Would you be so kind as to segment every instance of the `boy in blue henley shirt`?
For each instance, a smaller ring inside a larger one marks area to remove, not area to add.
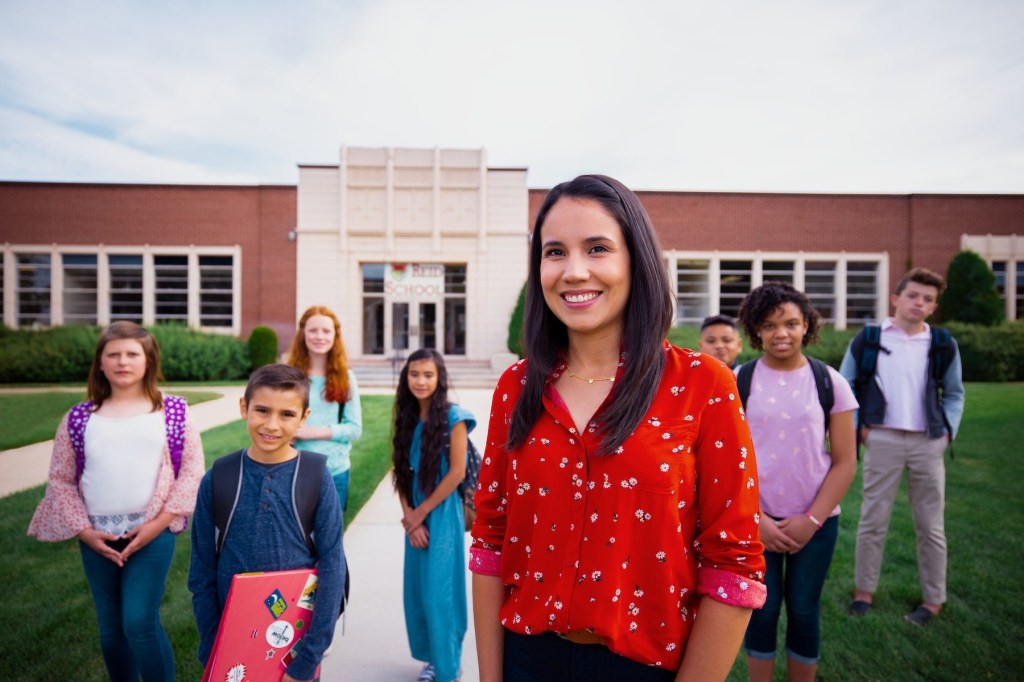
[[[212,476],[209,470],[201,481],[193,522],[191,559],[188,584],[193,596],[193,606],[200,640],[197,658],[205,666],[209,658],[232,578],[236,573],[317,567],[318,574],[317,603],[325,606],[315,610],[302,646],[282,677],[282,682],[311,680],[333,637],[338,612],[328,605],[340,604],[344,575],[341,510],[333,480],[325,474],[321,481],[314,528],[316,555],[311,554],[294,514],[291,494],[298,453],[291,445],[294,433],[308,415],[308,381],[302,372],[286,365],[268,365],[253,372],[239,406],[252,442],[243,457],[242,482],[238,502],[219,557],[216,553],[212,500]]]

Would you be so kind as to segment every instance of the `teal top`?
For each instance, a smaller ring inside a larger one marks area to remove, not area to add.
[[[310,450],[328,456],[327,466],[332,476],[350,470],[352,442],[358,439],[362,432],[362,413],[357,381],[353,372],[348,370],[349,395],[339,418],[339,403],[325,400],[324,395],[326,380],[324,376],[310,376],[310,412],[306,426],[315,427],[330,427],[332,437],[328,440],[297,440],[294,447],[301,450]]]

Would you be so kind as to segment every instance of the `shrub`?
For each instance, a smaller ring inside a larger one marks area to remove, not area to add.
[[[996,289],[994,275],[984,260],[973,251],[966,250],[958,253],[950,263],[947,275],[946,288],[939,298],[939,320],[944,321],[955,321],[993,326],[1002,322],[1005,318],[1004,305]]]
[[[101,329],[94,326],[63,326],[44,330],[5,330],[0,337],[0,383],[85,383]],[[179,325],[157,325],[149,329],[161,347],[161,365],[165,378],[170,381],[201,381],[238,379],[247,376],[249,360],[247,347],[240,340],[227,336],[191,331]]]
[[[1024,381],[1024,322],[1006,323],[996,326],[975,325],[954,322],[947,325],[958,344],[963,368],[963,377],[965,381],[999,382],[1010,381]]]
[[[235,337],[200,332],[177,325],[157,325],[150,330],[160,343],[163,373],[167,381],[201,381],[241,379],[247,376],[250,362],[248,349],[245,343]]]
[[[947,325],[958,344],[962,363],[964,381],[987,382],[1024,381],[1024,322],[1019,321],[991,327],[982,325],[953,322]],[[828,326],[819,330],[819,342],[805,349],[806,353],[824,361],[835,369],[839,369],[849,342],[860,329],[835,330]],[[673,344],[681,347],[696,348],[699,329],[693,326],[671,327],[668,337]],[[749,342],[744,338],[744,349],[739,358],[741,363],[757,357],[759,353],[750,349]]]
[[[278,338],[276,333],[272,328],[265,326],[255,326],[248,340],[248,349],[251,369],[254,370],[262,366],[275,363],[278,355]]]
[[[83,382],[87,376],[100,330],[92,326],[66,326],[45,330],[13,330],[5,331],[0,349],[0,383],[40,383]]]
[[[824,327],[819,330],[819,341],[805,349],[806,354],[820,359],[837,369],[840,365],[849,342],[858,330],[850,329],[841,331],[828,327]],[[671,327],[668,336],[669,341],[675,345],[686,348],[697,349],[699,336],[699,327],[687,325]],[[741,333],[744,342],[742,351],[737,361],[741,364],[760,356],[760,352],[753,349],[746,335]]]
[[[526,287],[526,283],[524,283],[520,291],[518,299],[509,323],[507,345],[509,351],[516,354],[521,358],[525,356],[525,352],[523,342],[523,329]]]

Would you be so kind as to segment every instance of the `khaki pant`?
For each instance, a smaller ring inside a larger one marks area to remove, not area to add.
[[[877,589],[890,517],[904,468],[908,471],[908,493],[916,534],[918,569],[924,603],[943,604],[946,600],[947,545],[944,529],[944,496],[945,480],[944,453],[947,443],[946,437],[931,439],[925,433],[879,428],[870,429],[866,445],[863,470],[863,498],[857,535],[855,581],[858,590],[874,593]]]

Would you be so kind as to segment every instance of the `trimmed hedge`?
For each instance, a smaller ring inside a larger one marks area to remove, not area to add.
[[[954,322],[947,325],[959,346],[963,368],[964,381],[989,382],[1024,381],[1024,322],[1017,321],[992,327]],[[838,370],[849,342],[860,329],[835,330],[831,328],[824,328],[819,331],[819,342],[806,349],[807,354],[819,358]],[[699,330],[696,326],[671,327],[668,338],[674,345],[696,349]],[[741,363],[756,357],[760,354],[751,349],[748,341],[744,336],[744,349],[739,358]]]
[[[0,383],[81,383],[86,379],[101,328],[93,326],[64,326],[43,330],[0,330]],[[177,325],[157,325],[149,329],[160,345],[162,371],[167,381],[200,381],[241,379],[247,376],[249,362],[248,347],[239,340],[228,336],[196,332]]]
[[[69,326],[45,330],[10,330],[4,327],[0,334],[0,383],[48,383],[70,381],[82,382],[86,379],[100,330],[95,327]]]
[[[992,326],[951,322],[947,325],[958,344],[963,365],[963,373],[965,381],[997,382],[1014,381],[1024,381],[1024,322],[1019,321]]]

